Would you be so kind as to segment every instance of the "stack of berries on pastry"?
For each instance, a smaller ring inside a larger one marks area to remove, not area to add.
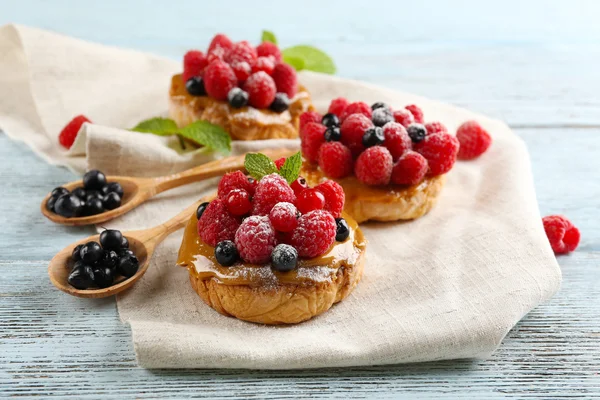
[[[185,54],[183,62],[183,73],[172,78],[170,93],[170,115],[180,127],[201,119],[221,126],[231,134],[233,138],[242,140],[297,137],[298,119],[301,113],[312,108],[308,92],[298,84],[295,68],[282,61],[282,55],[277,45],[266,41],[255,47],[246,41],[234,43],[225,35],[219,33],[212,40],[206,53],[196,50],[190,50]]]

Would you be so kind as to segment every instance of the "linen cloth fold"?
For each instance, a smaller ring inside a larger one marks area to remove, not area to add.
[[[339,96],[368,102],[383,101],[397,108],[413,102],[421,105],[428,120],[440,120],[453,132],[463,120],[476,119],[491,133],[494,141],[489,151],[477,161],[457,162],[433,211],[416,221],[393,223],[366,223],[362,227],[369,242],[363,280],[348,298],[320,316],[299,325],[280,327],[263,326],[221,316],[202,302],[189,285],[187,271],[174,267],[182,231],[172,235],[158,247],[147,274],[131,289],[116,299],[121,320],[131,325],[134,346],[140,366],[151,368],[242,368],[285,369],[387,364],[447,359],[488,357],[518,320],[557,291],[562,277],[543,230],[534,192],[528,153],[524,143],[502,122],[417,96],[331,76],[302,72],[299,79],[309,90],[319,111],[324,111],[332,98]],[[45,160],[81,172],[87,167],[100,169],[109,174],[155,176],[177,172],[212,159],[215,155],[202,151],[182,152],[167,139],[125,130],[143,119],[166,114],[169,77],[180,69],[179,63],[147,54],[99,45],[31,28],[11,25],[0,28],[0,127],[10,138],[23,141]],[[106,226],[123,230],[146,228],[163,222],[214,188],[218,178],[166,192]],[[61,150],[56,137],[65,122],[81,112],[95,122],[84,126],[71,152]],[[267,147],[298,146],[297,140],[234,142],[233,153],[256,151]]]

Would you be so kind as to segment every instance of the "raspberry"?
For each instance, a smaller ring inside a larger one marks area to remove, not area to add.
[[[82,115],[80,115],[75,117],[64,127],[60,133],[58,138],[61,145],[69,150],[71,148],[82,125],[86,122],[92,123],[88,118]]]
[[[296,201],[296,205],[299,211],[304,214],[314,210],[319,210],[324,208],[325,204],[325,199],[324,195],[320,192],[313,188],[307,188],[301,192],[298,196]]]
[[[306,125],[303,130],[301,146],[303,156],[311,163],[318,163],[318,154],[320,146],[325,142],[324,134],[326,130],[325,126],[319,123],[310,122]]]
[[[364,149],[362,141],[364,135],[367,129],[372,128],[373,124],[371,120],[362,114],[354,114],[347,117],[341,125],[340,129],[342,137],[341,138],[342,143],[349,148],[354,156],[358,156]]]
[[[224,61],[230,64],[238,62],[246,62],[252,67],[257,60],[257,55],[256,51],[252,45],[246,41],[242,41],[232,45],[225,53],[224,57]]]
[[[334,178],[342,178],[351,174],[353,169],[353,160],[351,151],[346,146],[339,142],[328,142],[320,146],[318,154],[318,164],[323,173],[329,177]]]
[[[579,244],[580,238],[580,232],[566,217],[559,215],[550,215],[552,216],[547,216],[542,219],[543,225],[551,246],[555,254],[564,254],[575,250]]]
[[[207,58],[208,64],[210,64],[217,61],[224,61],[224,57],[225,53],[227,50],[221,47],[217,46],[216,48],[212,50],[207,53]]]
[[[298,221],[298,226],[292,233],[290,239],[290,244],[295,247],[300,257],[313,258],[323,254],[328,250],[335,241],[336,229],[336,223],[334,218],[329,212],[322,210],[315,210],[301,216]]]
[[[282,59],[281,51],[276,44],[269,42],[264,42],[259,45],[255,48],[259,57],[265,57],[272,56],[275,60],[277,62],[281,61]]]
[[[424,178],[428,170],[428,164],[426,159],[419,153],[410,150],[400,157],[392,169],[391,182],[400,185],[413,185],[421,182]]]
[[[225,35],[223,34],[218,34],[214,36],[215,37],[211,40],[207,53],[211,53],[214,49],[219,48],[219,47],[223,49],[230,49],[233,45],[232,41]]]
[[[325,198],[325,204],[324,209],[332,214],[334,218],[339,218],[343,210],[345,201],[345,194],[342,186],[336,182],[331,180],[326,180],[315,187],[315,189],[323,194]]]
[[[275,82],[268,74],[263,71],[259,71],[251,75],[244,84],[244,90],[249,94],[249,104],[256,108],[268,108],[275,98],[276,90]]]
[[[456,136],[460,144],[458,155],[458,158],[462,160],[470,160],[478,157],[486,151],[489,147],[491,145],[492,139],[488,132],[475,121],[467,121],[460,126],[457,131]]]
[[[231,214],[237,216],[241,216],[247,214],[250,210],[252,206],[249,193],[245,190],[241,189],[235,189],[230,191],[226,198],[225,202],[228,210]]]
[[[272,76],[275,82],[277,88],[277,92],[281,92],[286,94],[290,100],[296,95],[297,89],[297,77],[296,72],[294,68],[288,64],[279,62],[281,63],[276,64]]]
[[[275,164],[278,170],[282,167],[286,160],[285,156],[280,158],[274,161]]]
[[[431,123],[427,123],[424,125],[427,132],[427,134],[444,133],[448,133],[448,131],[445,125],[444,125],[440,122],[429,122]]]
[[[244,82],[248,79],[252,72],[252,68],[250,66],[247,62],[236,62],[231,65],[231,67],[235,74],[238,81],[239,82]]]
[[[290,185],[296,196],[298,196],[304,189],[308,188],[308,185],[304,177],[299,177]]]
[[[233,190],[238,189],[242,189],[250,194],[254,194],[254,188],[251,182],[249,182],[248,178],[243,172],[239,171],[235,171],[226,174],[222,177],[218,185],[218,198],[225,199],[228,194]]]
[[[396,122],[402,125],[406,128],[407,127],[411,124],[415,122],[415,120],[413,114],[409,111],[405,109],[401,109],[393,112],[393,116]]]
[[[337,115],[338,117],[342,117],[341,116],[348,105],[350,104],[348,100],[342,97],[340,97],[331,101],[328,111],[328,113],[331,113]]]
[[[184,82],[195,76],[201,76],[205,68],[208,64],[208,61],[204,54],[200,51],[192,50],[187,52],[184,56],[183,65],[183,78]]]
[[[412,142],[404,126],[396,122],[389,122],[383,128],[383,132],[385,139],[384,143],[386,148],[389,150],[393,160],[396,160],[406,152],[412,148]]]
[[[273,72],[275,67],[275,62],[269,57],[258,57],[258,58],[255,63],[252,67],[252,72],[265,71],[268,75],[272,75]]]
[[[419,106],[412,104],[414,105],[409,105],[404,108],[410,111],[414,118],[415,122],[423,124],[424,122],[424,117],[423,112],[420,107],[417,107]]]
[[[438,134],[428,135],[419,143],[414,143],[413,148],[427,159],[429,166],[429,173],[434,176],[443,174],[449,171],[455,163],[459,147],[459,142],[454,136],[443,133],[436,133]]]
[[[218,100],[227,100],[227,95],[231,89],[237,86],[237,79],[235,73],[229,65],[222,61],[215,61],[206,67],[203,78],[206,91],[210,96]]]
[[[267,216],[250,216],[244,220],[235,234],[235,244],[238,250],[240,256],[245,262],[256,264],[262,264],[267,263],[270,259],[271,254],[276,245],[276,239],[275,232]]]
[[[287,202],[294,203],[296,199],[294,192],[283,177],[275,173],[263,177],[257,185],[253,199],[253,215],[268,215],[275,204],[282,202]]]
[[[372,111],[371,107],[367,104],[363,102],[355,102],[351,103],[345,108],[340,117],[340,119],[342,122],[349,116],[355,114],[361,114],[365,116],[370,120],[372,116]]]
[[[220,242],[224,240],[233,240],[239,225],[238,220],[228,212],[225,204],[222,199],[218,198],[209,203],[199,220],[197,225],[198,233],[204,242],[214,247]]]
[[[355,174],[358,180],[368,185],[387,185],[390,181],[393,164],[392,156],[387,148],[379,146],[375,146],[367,149],[362,153],[358,157],[355,164]]]
[[[292,203],[286,202],[280,202],[275,205],[271,210],[269,217],[271,223],[275,230],[282,232],[289,232],[296,228],[298,221],[298,216],[299,214],[297,209]]]
[[[299,120],[299,128],[301,139],[302,137],[302,132],[304,127],[310,122],[321,123],[322,117],[318,112],[312,111],[308,111],[310,112],[305,112],[300,115]]]

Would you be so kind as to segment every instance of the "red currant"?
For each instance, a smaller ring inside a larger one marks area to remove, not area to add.
[[[302,214],[305,214],[311,211],[323,209],[325,204],[325,198],[323,194],[315,189],[309,188],[301,192],[297,198],[296,205]]]
[[[298,177],[291,185],[291,187],[294,192],[296,196],[299,196],[304,190],[308,188],[308,185],[306,181],[303,177]]]
[[[232,215],[239,216],[247,214],[250,210],[252,206],[248,192],[242,189],[235,189],[230,192],[227,197],[226,201],[226,205],[228,210]]]

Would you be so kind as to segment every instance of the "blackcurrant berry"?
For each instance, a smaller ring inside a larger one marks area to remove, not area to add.
[[[74,262],[80,261],[81,259],[81,257],[80,252],[83,247],[83,244],[80,244],[75,247],[72,252],[72,257],[71,257]]]
[[[328,113],[323,116],[322,120],[322,124],[329,128],[330,127],[339,127],[340,123],[339,119],[337,115],[332,113]]]
[[[98,199],[102,200],[104,196],[103,195],[101,191],[95,190],[88,190],[87,192],[86,190],[85,201],[92,199]]]
[[[115,192],[116,193],[121,197],[123,197],[124,191],[121,184],[118,182],[110,182],[102,188],[102,192],[105,196],[106,195],[111,192]]]
[[[57,198],[55,197],[49,197],[46,203],[46,207],[49,211],[54,212],[55,212],[55,205]]]
[[[84,214],[88,216],[100,214],[100,213],[104,212],[103,204],[101,199],[99,198],[92,197],[85,202],[84,210]]]
[[[72,192],[72,194],[76,195],[78,197],[83,200],[86,200],[87,195],[86,190],[82,187],[76,187]]]
[[[362,141],[363,145],[368,148],[373,146],[382,145],[384,142],[385,137],[384,136],[383,129],[380,127],[373,127],[375,128],[370,128],[366,130],[363,136]]]
[[[51,193],[51,197],[57,198],[63,195],[68,194],[69,194],[69,192],[66,188],[62,187],[58,187],[54,189],[53,189]]]
[[[119,260],[119,256],[118,255],[115,251],[111,250],[107,251],[104,251],[104,255],[103,256],[97,263],[99,265],[103,267],[107,267],[112,269],[116,269]]]
[[[200,76],[196,76],[191,78],[186,81],[186,89],[190,95],[195,96],[203,96],[207,95],[203,79]]]
[[[129,278],[136,274],[138,270],[139,266],[139,262],[136,256],[128,254],[121,257],[118,262],[117,271],[122,275]]]
[[[77,289],[83,290],[91,287],[94,283],[94,274],[91,266],[83,265],[73,269],[67,279],[69,284]]]
[[[335,219],[336,223],[336,241],[341,242],[345,241],[349,236],[350,232],[350,229],[345,219],[343,218],[337,218]]]
[[[241,108],[247,105],[249,97],[248,93],[238,87],[234,87],[229,91],[227,96],[229,104],[234,108]]]
[[[273,101],[270,106],[270,109],[275,112],[280,113],[285,111],[289,108],[290,104],[290,100],[287,95],[288,94],[282,93],[276,93],[275,97]]]
[[[224,266],[229,266],[234,265],[238,258],[238,252],[236,247],[233,241],[227,240],[223,241],[219,242],[215,248],[215,257],[217,261],[220,264]]]
[[[424,125],[417,123],[413,123],[408,126],[406,130],[408,134],[412,141],[412,142],[416,143],[420,142],[425,139],[426,135],[427,135],[427,131]]]
[[[273,269],[280,272],[287,272],[292,270],[297,267],[298,255],[297,250],[293,247],[289,245],[285,244],[278,244],[272,252],[271,257],[271,261]]]
[[[99,237],[100,243],[103,249],[108,250],[117,250],[121,248],[123,236],[121,232],[117,230],[108,229],[101,232]]]
[[[78,197],[73,194],[66,194],[59,197],[54,204],[54,210],[57,214],[67,218],[75,217],[82,214],[84,209],[84,204],[82,200]]]
[[[112,210],[117,208],[120,207],[121,203],[121,198],[117,193],[113,192],[111,192],[105,196],[102,203],[103,203],[103,207],[108,210]]]
[[[341,132],[339,127],[335,126],[331,126],[326,129],[324,136],[326,141],[330,142],[333,141],[340,141],[341,139]]]
[[[209,204],[209,202],[202,202],[198,207],[196,211],[196,214],[198,221],[200,218]]]
[[[83,245],[80,251],[81,260],[86,264],[91,265],[100,260],[103,256],[104,252],[101,247],[99,243],[91,241]]]
[[[122,240],[121,247],[123,249],[128,249],[129,247],[129,242],[128,240],[124,235]]]
[[[101,188],[106,185],[106,177],[101,171],[97,170],[89,170],[83,177],[83,185],[86,190],[99,190],[103,189]]]
[[[113,284],[114,280],[114,273],[112,268],[106,267],[102,266],[102,267],[93,268],[94,282],[98,287],[103,288],[109,287]]]

